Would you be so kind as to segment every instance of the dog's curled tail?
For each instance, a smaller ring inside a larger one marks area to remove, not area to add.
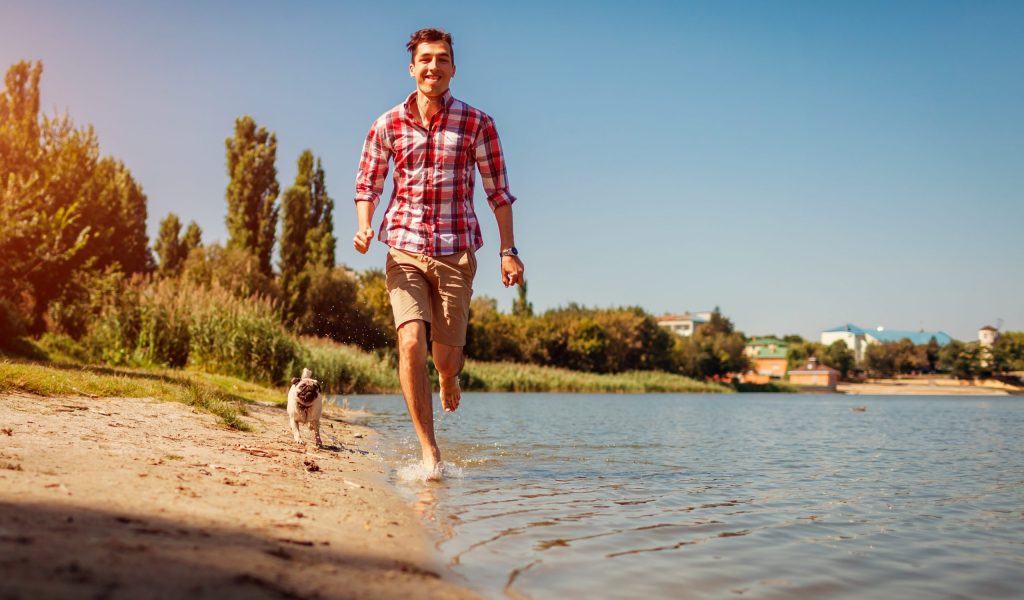
[[[312,378],[312,373],[310,369],[306,368],[304,368],[302,372],[302,379],[308,379]]]

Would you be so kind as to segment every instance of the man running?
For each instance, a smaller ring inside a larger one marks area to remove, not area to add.
[[[484,244],[473,204],[475,169],[479,169],[488,203],[495,215],[500,237],[501,279],[505,287],[523,283],[524,267],[514,243],[512,206],[516,199],[509,191],[504,158],[493,118],[453,97],[448,87],[456,71],[451,34],[439,29],[422,29],[412,34],[407,45],[411,58],[409,73],[416,83],[416,90],[404,102],[381,115],[372,125],[364,144],[356,182],[356,207],[359,228],[352,242],[358,252],[367,253],[374,234],[372,218],[384,186],[390,162],[394,162],[393,192],[385,212],[378,239],[390,246],[386,263],[386,279],[397,330],[400,381],[430,479],[441,478],[441,459],[434,435],[431,386],[427,371],[428,333],[440,383],[440,396],[445,411],[457,410],[461,397],[458,377],[462,369],[473,280],[477,269],[475,251]]]

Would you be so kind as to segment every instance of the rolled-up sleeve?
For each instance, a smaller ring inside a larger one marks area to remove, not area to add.
[[[496,127],[492,118],[486,117],[478,133],[474,150],[475,159],[481,175],[482,183],[486,193],[487,201],[492,210],[505,206],[513,204],[516,199],[510,192],[507,172],[502,150]]]
[[[378,119],[371,128],[364,143],[356,180],[356,187],[355,202],[365,201],[370,202],[376,207],[379,203],[388,171],[388,164],[391,153],[386,134],[386,124],[383,119]]]

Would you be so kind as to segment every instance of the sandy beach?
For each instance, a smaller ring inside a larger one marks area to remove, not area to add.
[[[840,383],[837,388],[838,392],[853,395],[932,395],[955,396],[1005,396],[1015,392],[1019,393],[1022,389],[994,381],[988,381],[980,383],[944,378],[917,378],[913,379],[887,379],[873,380],[863,383]]]
[[[0,598],[476,598],[473,594],[443,579],[432,545],[413,510],[396,496],[384,480],[384,467],[369,453],[374,431],[346,422],[342,410],[326,415],[322,427],[325,449],[293,444],[283,407],[251,406],[245,420],[255,431],[243,432],[227,428],[214,417],[182,404],[143,399],[0,395]]]

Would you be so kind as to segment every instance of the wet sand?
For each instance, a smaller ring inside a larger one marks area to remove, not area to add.
[[[325,416],[322,426],[325,449],[316,449],[306,429],[307,446],[293,444],[282,407],[253,406],[245,419],[255,430],[246,433],[227,428],[215,417],[181,404],[144,399],[66,397],[52,398],[17,394],[0,396],[0,596],[4,598],[326,598],[477,598],[443,578],[432,546],[417,516],[387,487],[380,462],[367,452],[375,432],[346,422],[341,410]]]

